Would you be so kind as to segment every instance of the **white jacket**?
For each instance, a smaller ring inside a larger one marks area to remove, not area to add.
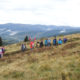
[[[0,50],[0,54],[2,54],[3,53],[1,48]]]

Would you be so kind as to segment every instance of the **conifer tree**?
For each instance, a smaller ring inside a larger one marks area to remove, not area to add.
[[[0,46],[2,46],[2,38],[0,36]]]
[[[26,36],[24,40],[24,42],[30,41],[28,39],[28,36]]]

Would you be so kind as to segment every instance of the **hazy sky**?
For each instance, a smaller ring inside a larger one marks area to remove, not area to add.
[[[80,26],[80,0],[0,0],[0,24],[9,23],[16,23],[31,24],[39,24],[54,25],[63,25],[78,26],[76,27]]]

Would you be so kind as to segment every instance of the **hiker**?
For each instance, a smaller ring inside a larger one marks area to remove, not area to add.
[[[33,49],[34,47],[34,41],[31,41],[30,44],[30,48]]]
[[[55,38],[53,41],[53,45],[57,45],[57,40]]]
[[[63,41],[65,44],[67,42],[67,38],[64,38]]]
[[[32,40],[30,43],[30,47],[32,50]]]
[[[32,41],[32,48],[34,48],[34,41]]]
[[[37,40],[36,47],[39,48],[40,44],[39,40],[38,42]]]
[[[25,48],[26,51],[27,49],[26,44],[24,44]]]
[[[47,38],[45,41],[45,46],[47,46],[48,45]]]
[[[0,58],[4,57],[3,56],[2,46],[1,48],[0,46]]]
[[[43,47],[43,41],[41,41],[40,44],[40,48]]]
[[[46,41],[48,42],[48,46],[51,46],[51,40],[49,39]]]
[[[5,48],[3,46],[2,49],[3,55],[5,52]]]
[[[24,44],[21,45],[21,50],[24,51],[26,50],[26,45]]]
[[[59,39],[58,42],[59,46],[60,45],[63,43],[61,39]]]

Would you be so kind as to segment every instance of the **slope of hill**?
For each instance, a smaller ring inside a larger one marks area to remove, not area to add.
[[[37,25],[23,24],[17,24],[7,23],[9,24],[4,24],[0,25],[0,37],[1,35],[4,41],[4,44],[10,44],[19,42],[24,40],[24,37],[27,35],[33,37],[31,38],[37,37],[35,38],[49,37],[57,35],[63,35],[76,33],[80,33],[80,28],[75,28],[68,26],[62,26],[48,25]]]
[[[5,47],[7,50],[7,51],[3,59],[0,59],[0,80],[80,80],[80,34],[72,34],[74,35],[69,35],[65,36],[66,37],[68,38],[68,42],[65,44],[57,46],[46,47],[40,48],[35,48],[34,50],[30,50],[23,52],[19,52],[20,48],[20,44],[22,43],[7,46]],[[61,36],[57,37],[57,39],[59,38],[63,38],[64,36]],[[27,44],[27,45],[29,49],[29,41]],[[54,37],[51,37],[51,41],[53,38]],[[10,50],[11,48],[11,52]]]

